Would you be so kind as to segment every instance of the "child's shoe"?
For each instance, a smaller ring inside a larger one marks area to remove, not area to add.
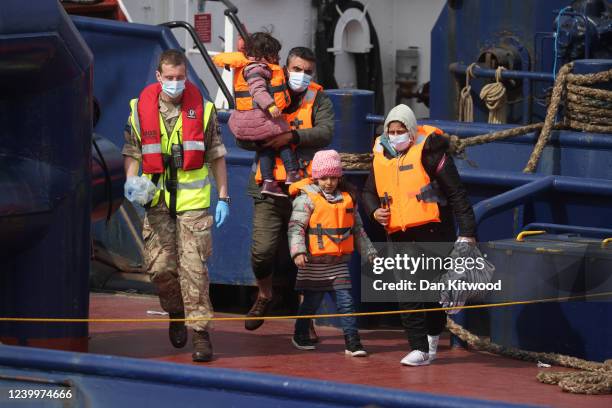
[[[345,337],[345,354],[354,357],[364,357],[368,355],[366,351],[360,342],[360,339],[358,335],[350,335]]]
[[[282,197],[289,197],[283,191],[276,181],[265,180],[263,184],[262,190],[261,192],[262,194],[275,196]]]
[[[315,346],[308,336],[306,336],[294,335],[292,339],[292,343],[297,349],[302,350],[313,350],[316,348]]]
[[[302,177],[299,172],[300,171],[288,171],[286,179],[285,184],[291,184],[301,180],[303,178]]]

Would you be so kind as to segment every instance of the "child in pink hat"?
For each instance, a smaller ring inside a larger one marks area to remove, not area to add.
[[[295,288],[305,295],[297,313],[302,316],[315,314],[322,301],[325,294],[329,293],[334,300],[339,313],[348,314],[356,312],[351,294],[351,282],[348,264],[355,249],[359,250],[363,259],[371,259],[376,256],[376,251],[365,233],[356,205],[356,200],[352,190],[342,178],[342,166],[340,156],[335,150],[324,150],[316,153],[312,162],[312,179],[305,179],[291,186],[290,192],[299,193],[293,204],[293,211],[289,222],[288,233],[291,256],[298,268]],[[354,315],[340,318],[345,340],[345,354],[356,357],[368,356],[361,344]],[[300,350],[314,350],[315,346],[309,335],[310,319],[297,319],[292,344]]]

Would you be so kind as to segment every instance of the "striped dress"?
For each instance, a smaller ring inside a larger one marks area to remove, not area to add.
[[[305,268],[298,268],[295,290],[306,290],[327,291],[343,289],[351,289],[351,282],[349,273],[348,264],[344,262],[333,264],[328,264],[306,263]]]

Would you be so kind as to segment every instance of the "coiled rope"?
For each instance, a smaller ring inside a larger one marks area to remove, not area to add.
[[[474,108],[473,100],[471,95],[471,91],[470,80],[474,78],[473,69],[476,65],[476,63],[471,63],[466,70],[466,79],[464,88],[460,91],[459,110],[459,121],[464,122],[473,122],[474,120],[473,112]]]
[[[507,112],[506,114],[507,106],[506,88],[501,80],[501,72],[506,69],[502,66],[500,66],[496,69],[495,76],[495,82],[483,86],[480,93],[480,97],[485,103],[489,112],[488,123],[496,124],[506,123]]]

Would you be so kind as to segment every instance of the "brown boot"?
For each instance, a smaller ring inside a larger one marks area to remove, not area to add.
[[[205,330],[201,331],[194,330],[193,335],[193,343],[194,351],[192,355],[192,360],[195,362],[211,362],[213,354],[212,345],[208,331]]]
[[[282,197],[289,197],[284,192],[276,181],[264,181],[261,192],[261,194]]]
[[[182,348],[186,345],[188,337],[187,329],[184,322],[170,322],[169,327],[169,337],[172,344],[175,348]],[[169,316],[172,319],[184,319],[185,317],[184,313],[170,313]]]
[[[266,298],[258,297],[252,307],[247,314],[246,317],[260,317],[265,316],[269,307],[271,300]],[[252,331],[258,329],[264,322],[264,320],[245,320],[245,329]]]

